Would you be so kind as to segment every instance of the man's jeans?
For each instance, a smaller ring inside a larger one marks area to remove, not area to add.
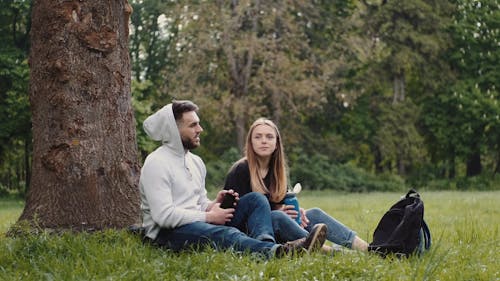
[[[225,225],[216,225],[203,222],[197,222],[189,224],[173,229],[161,229],[157,237],[154,241],[155,244],[169,248],[175,251],[178,251],[191,246],[201,246],[210,245],[215,248],[224,249],[233,248],[237,251],[247,251],[261,253],[269,257],[273,256],[276,250],[281,245],[275,244],[270,207],[267,198],[263,195],[258,193],[252,192],[241,197],[239,201],[233,218],[231,222]],[[249,235],[243,233],[248,226]]]
[[[344,247],[352,248],[352,243],[356,235],[356,233],[317,207],[306,211],[306,215],[310,222],[308,226],[304,229],[297,224],[297,222],[284,212],[278,210],[272,211],[272,221],[276,239],[279,242],[283,242],[290,241],[306,237],[314,225],[318,223],[323,223],[327,225],[327,240],[339,245],[346,246]]]
[[[271,216],[271,210],[268,199],[262,194],[255,192],[250,192],[241,197],[236,208],[233,219],[225,225],[229,226],[234,226],[249,236],[258,240],[275,242],[275,240]]]

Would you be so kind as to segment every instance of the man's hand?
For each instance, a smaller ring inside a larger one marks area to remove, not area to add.
[[[223,190],[219,191],[215,199],[212,203],[207,209],[206,220],[207,222],[212,224],[223,225],[227,222],[231,221],[234,215],[233,214],[235,210],[234,207],[225,209],[220,208],[220,204],[223,200],[226,193],[232,194],[235,197],[236,205],[239,199],[239,194],[231,189],[229,190]]]
[[[236,203],[239,199],[239,194],[233,190],[231,189],[227,190],[223,190],[219,191],[216,198],[214,202],[217,203],[222,203],[223,200],[226,193],[232,194],[235,197],[236,201]]]
[[[224,209],[220,208],[220,203],[215,203],[210,210],[210,211],[207,212],[206,217],[206,221],[209,223],[219,225],[223,225],[227,222],[231,221],[234,215],[233,214],[235,210],[236,209],[232,208]]]

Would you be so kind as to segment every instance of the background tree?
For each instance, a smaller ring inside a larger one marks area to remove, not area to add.
[[[452,178],[460,171],[467,176],[476,176],[483,172],[483,163],[490,167],[488,174],[498,172],[498,156],[500,116],[498,85],[500,78],[498,43],[499,18],[498,1],[483,1],[479,2],[461,1],[453,1],[455,8],[453,12],[453,23],[447,32],[451,35],[452,45],[444,54],[453,76],[446,78],[445,83],[436,94],[423,100],[423,120],[426,138],[434,145],[428,146],[434,163],[442,162],[442,169],[444,174]]]
[[[241,150],[249,123],[258,116],[264,115],[275,119],[279,124],[281,120],[300,120],[301,113],[318,107],[323,101],[319,76],[316,69],[321,69],[318,61],[310,50],[305,32],[306,21],[300,18],[313,6],[295,1],[208,1],[190,6],[183,11],[184,17],[180,23],[183,29],[179,32],[176,45],[181,48],[178,67],[176,73],[166,73],[169,85],[169,93],[175,96],[185,96],[194,98],[203,105],[202,111],[211,115],[210,123],[207,130],[216,141],[211,147],[215,151],[223,144],[227,150],[227,142],[219,141],[229,136],[236,141],[235,146]],[[284,122],[282,127],[284,131],[290,130],[293,122]],[[217,130],[210,130],[212,125]]]
[[[429,0],[409,1],[358,0],[342,1],[313,0],[248,1],[131,0],[134,12],[130,21],[130,55],[132,59],[132,101],[136,120],[138,145],[141,160],[158,145],[143,134],[142,123],[147,116],[173,99],[192,98],[200,105],[204,132],[203,146],[197,151],[207,163],[209,187],[219,187],[230,164],[242,155],[240,150],[248,123],[257,117],[266,116],[278,121],[287,146],[292,181],[301,181],[306,188],[331,188],[345,190],[393,190],[395,185],[404,188],[404,181],[416,187],[438,188],[479,187],[500,169],[498,89],[498,1]],[[30,179],[31,127],[27,93],[30,16],[30,0],[0,2],[0,38],[0,173],[0,194],[23,194]],[[89,65],[99,68],[98,62],[111,58],[111,52],[95,49],[90,53],[93,60]],[[81,31],[64,33],[58,40],[71,42]],[[79,79],[92,80],[95,74],[82,71]],[[86,88],[108,89],[92,82]],[[76,19],[80,20],[80,11],[75,11]],[[95,29],[100,21],[92,19]],[[70,7],[74,2],[65,1]]]
[[[413,161],[421,159],[421,155],[416,154],[418,146],[423,146],[422,140],[416,127],[416,122],[419,116],[415,102],[429,90],[433,90],[419,78],[440,71],[440,55],[446,47],[446,36],[447,19],[446,12],[449,7],[447,0],[422,0],[418,1],[363,1],[365,12],[361,13],[363,20],[363,30],[367,30],[373,45],[373,53],[368,68],[369,72],[364,72],[371,81],[367,83],[367,90],[378,96],[377,113],[381,125],[376,132],[374,151],[377,170],[391,169],[394,167],[399,175],[405,175],[413,165]],[[420,87],[413,87],[414,91],[409,92],[408,81]]]
[[[128,27],[131,8],[127,1],[63,1],[40,0],[33,2],[30,62],[31,69],[30,96],[33,117],[33,175],[25,208],[19,220],[35,221],[36,225],[45,228],[67,228],[88,230],[127,226],[138,220],[139,204],[137,183],[139,174],[134,125],[134,116],[130,98],[130,68],[128,48]]]
[[[136,129],[138,145],[142,160],[157,146],[144,132],[142,125],[145,118],[164,105],[170,102],[172,97],[169,93],[164,91],[167,86],[164,76],[164,72],[175,72],[175,60],[176,54],[175,39],[181,14],[174,3],[160,0],[153,0],[143,1],[131,0],[131,5],[133,9],[130,22],[130,50],[132,66],[132,87],[133,95],[132,99],[137,123]]]
[[[453,69],[456,73],[456,83],[452,89],[457,110],[453,117],[460,119],[457,123],[461,129],[460,140],[461,146],[457,147],[457,154],[463,155],[466,165],[466,176],[474,176],[482,173],[484,159],[497,164],[491,166],[493,171],[498,169],[498,153],[500,134],[499,128],[500,124],[500,110],[498,89],[500,78],[500,55],[498,51],[499,41],[498,33],[500,28],[500,12],[498,8],[498,1],[487,0],[478,2],[462,1],[457,1],[457,11],[454,16],[455,25],[451,26],[454,46],[449,51],[449,56]]]

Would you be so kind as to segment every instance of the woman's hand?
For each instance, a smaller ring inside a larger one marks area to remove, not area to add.
[[[300,207],[301,223],[301,227],[305,228],[306,227],[308,226],[310,222],[306,215],[306,213],[305,209],[301,208]]]
[[[292,205],[287,205],[283,204],[278,210],[280,210],[284,212],[288,215],[294,220],[300,215],[301,219],[301,224],[299,225],[303,228],[307,227],[308,226],[310,222],[306,215],[305,209],[301,208],[300,209],[299,208],[300,212],[296,211],[294,206]]]
[[[295,209],[296,208],[292,205],[287,205],[283,204],[281,208],[281,210],[291,217],[291,218],[295,220],[299,214]]]
[[[283,204],[281,210],[284,212],[294,220],[300,215],[298,211],[296,210],[294,205],[287,205]]]

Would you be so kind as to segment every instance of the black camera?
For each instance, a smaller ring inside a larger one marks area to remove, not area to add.
[[[225,193],[222,203],[220,204],[220,208],[226,209],[229,208],[233,208],[235,207],[234,204],[236,201],[236,200],[235,196],[229,193]]]

